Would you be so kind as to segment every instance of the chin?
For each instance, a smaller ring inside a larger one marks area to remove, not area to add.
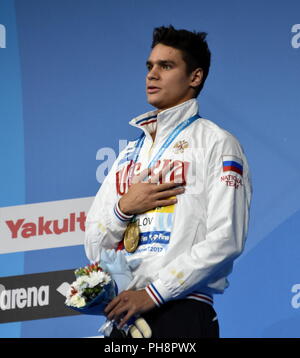
[[[160,105],[158,101],[156,101],[148,99],[148,103],[154,107],[158,109],[160,108]]]
[[[152,96],[148,96],[148,98],[147,99],[149,104],[160,110],[164,109],[166,106],[166,104],[162,101],[158,99],[153,98]]]

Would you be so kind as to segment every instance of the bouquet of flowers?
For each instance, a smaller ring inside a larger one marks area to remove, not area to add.
[[[131,270],[122,251],[108,250],[102,250],[100,260],[101,266],[98,262],[75,270],[76,280],[70,285],[66,295],[66,299],[65,304],[69,307],[84,314],[97,315],[104,315],[104,310],[107,304],[120,292],[127,288],[132,278]],[[130,333],[133,338],[150,338],[152,333],[150,328],[144,319],[140,317],[131,320],[123,327],[124,334]],[[99,331],[108,336],[117,323],[112,321],[107,320]]]
[[[99,262],[76,270],[75,271],[76,280],[70,285],[65,303],[68,306],[82,313],[94,315],[99,315],[103,314],[104,308],[117,294],[117,288],[109,273],[105,272],[99,265]]]

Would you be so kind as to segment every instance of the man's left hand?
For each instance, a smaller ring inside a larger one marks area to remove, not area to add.
[[[121,318],[118,328],[122,328],[129,319],[136,314],[140,314],[150,310],[155,307],[155,304],[146,291],[147,290],[141,290],[135,291],[131,290],[123,291],[108,304],[104,311],[107,315],[108,319],[117,321]]]

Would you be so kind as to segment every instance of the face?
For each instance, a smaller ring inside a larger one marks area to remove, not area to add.
[[[187,75],[186,65],[182,57],[182,54],[180,50],[161,44],[157,44],[152,50],[147,62],[148,72],[146,78],[146,90],[148,102],[160,111],[175,106],[188,100],[194,97],[195,95],[194,87],[200,84],[202,77],[202,70],[198,69]]]

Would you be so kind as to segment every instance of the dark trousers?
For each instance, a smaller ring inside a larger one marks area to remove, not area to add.
[[[182,300],[178,300],[170,301],[161,306],[141,315],[148,323],[152,330],[152,338],[219,338],[219,326],[215,311],[212,306],[206,303],[189,299]],[[125,337],[116,329],[114,329],[109,338],[120,338]]]

